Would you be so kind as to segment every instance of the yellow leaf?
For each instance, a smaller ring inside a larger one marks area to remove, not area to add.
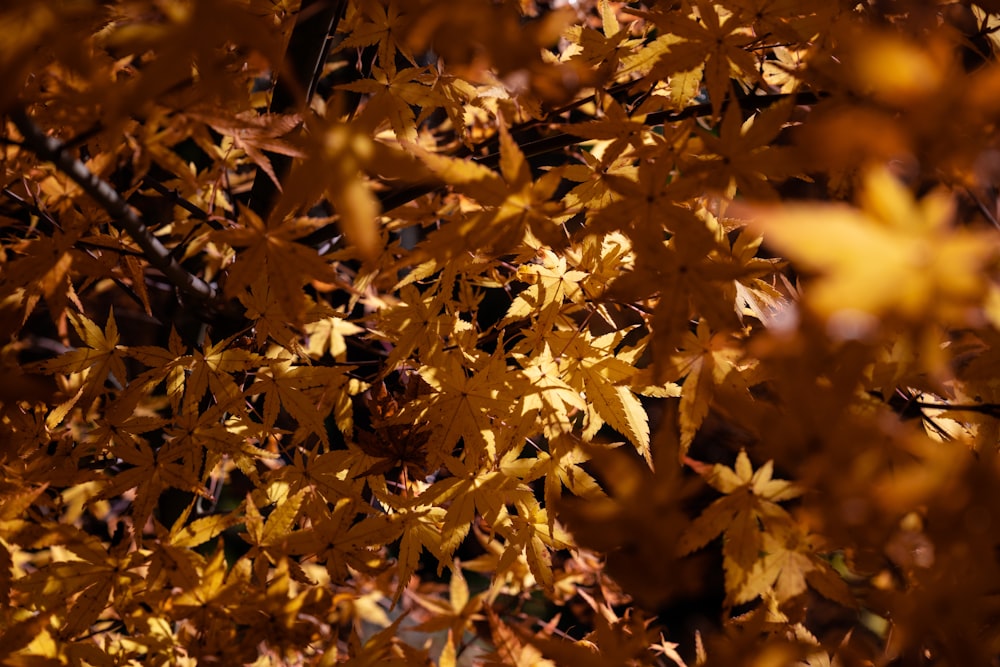
[[[675,354],[669,359],[668,380],[682,380],[679,421],[681,437],[681,449],[679,453],[681,460],[686,455],[697,431],[708,414],[711,403],[720,385],[745,391],[746,385],[740,374],[746,369],[736,364],[742,352],[730,335],[712,334],[705,321],[700,321],[695,333],[685,333]]]
[[[330,194],[331,199],[340,215],[340,223],[348,239],[358,250],[362,258],[373,262],[377,257],[381,246],[377,217],[380,212],[380,206],[369,185],[358,179],[352,179]]]
[[[312,358],[319,358],[327,353],[337,361],[344,361],[347,353],[346,337],[362,333],[365,329],[347,320],[343,314],[339,312],[332,316],[321,319],[306,325],[305,329],[308,336],[307,351]]]
[[[983,271],[997,256],[997,247],[985,234],[951,227],[952,210],[945,195],[934,193],[917,202],[886,170],[874,169],[866,173],[861,209],[835,204],[797,204],[759,210],[751,226],[763,233],[765,240],[801,269],[817,276],[805,286],[803,299],[807,306],[826,323],[831,334],[840,338],[866,338],[874,335],[881,318],[897,318],[916,323],[935,321],[952,328],[967,325],[986,296],[987,282],[982,279]]]
[[[457,663],[457,653],[454,642],[454,637],[453,632],[449,630],[446,643],[442,650],[438,663],[438,667],[456,667]]]
[[[449,589],[451,604],[454,609],[462,609],[469,603],[469,589],[467,583],[460,567],[456,567],[452,569],[449,585]]]
[[[182,527],[175,526],[171,531],[170,544],[179,548],[189,548],[198,546],[214,538],[230,527],[236,525],[242,521],[236,514],[228,513],[224,514],[216,514],[199,518],[187,525]]]
[[[263,530],[260,535],[259,544],[266,545],[275,545],[289,533],[298,514],[304,497],[304,491],[301,491],[279,503],[269,516]]]
[[[669,80],[669,84],[671,100],[676,108],[683,108],[691,104],[694,99],[698,97],[701,91],[701,86],[704,70],[704,65],[697,66],[699,67],[672,75]]]
[[[327,261],[318,255],[316,250],[296,241],[324,223],[306,218],[298,219],[293,218],[266,224],[255,212],[241,205],[241,226],[211,233],[211,239],[241,249],[230,267],[226,285],[226,295],[237,296],[262,276],[272,296],[295,323],[304,318],[307,302],[302,286],[311,281],[337,282],[338,276]]]
[[[602,29],[606,37],[612,37],[619,32],[620,26],[614,11],[608,0],[600,0],[599,4],[599,8],[602,20]]]
[[[492,607],[486,606],[486,613],[490,625],[493,647],[500,662],[511,667],[555,667],[552,661],[543,659],[540,651],[529,643],[522,642],[518,634],[502,621]]]
[[[612,385],[605,382],[591,381],[586,382],[587,397],[593,404],[599,415],[614,429],[627,437],[647,462],[651,464],[650,441],[648,418],[646,412],[638,398],[626,387]]]
[[[724,534],[723,553],[740,571],[749,571],[758,559],[764,537],[771,529],[781,529],[792,524],[792,517],[776,503],[796,496],[795,488],[772,479],[770,462],[755,472],[745,451],[741,451],[732,468],[717,463],[703,473],[707,483],[726,495],[712,503],[684,532],[679,545],[680,552],[685,553],[699,549],[720,534]]]

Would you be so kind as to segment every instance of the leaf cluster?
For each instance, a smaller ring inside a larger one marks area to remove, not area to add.
[[[1000,655],[995,599],[1000,580],[991,516],[998,515],[1000,260],[998,238],[999,6],[994,1],[871,3],[763,0],[647,2],[511,0],[127,0],[39,0],[0,8],[0,293],[0,665],[184,665],[831,665],[988,664]]]

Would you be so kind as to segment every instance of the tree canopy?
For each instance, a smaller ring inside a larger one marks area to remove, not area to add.
[[[635,665],[989,665],[1000,659],[1000,421],[1000,70],[1000,4],[993,0],[688,0],[637,2],[570,0],[36,0],[0,4],[0,610],[0,665]]]

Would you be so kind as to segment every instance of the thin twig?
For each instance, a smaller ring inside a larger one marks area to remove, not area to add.
[[[32,121],[23,109],[11,111],[10,118],[23,136],[26,144],[39,158],[51,162],[97,202],[141,248],[150,264],[161,271],[183,295],[205,302],[215,301],[218,297],[217,290],[206,282],[188,272],[172,256],[169,250],[155,237],[136,212],[111,185],[91,172],[83,162],[71,155],[61,141],[48,135]]]
[[[2,193],[7,197],[20,205],[33,214],[45,220],[56,229],[61,229],[61,227],[54,218],[36,204],[28,201],[7,188],[3,188]],[[128,256],[142,258],[146,256],[143,253],[116,245],[107,245],[93,241],[89,241],[80,239],[75,242],[76,245],[82,248],[113,252],[123,256]]]
[[[42,209],[35,203],[27,200],[7,188],[3,188],[2,192],[8,198],[22,206],[31,213],[39,218],[44,220],[50,224],[53,228],[61,230],[61,226],[47,212]]]
[[[946,411],[962,411],[978,413],[993,417],[1000,417],[1000,404],[992,403],[970,404],[941,404],[922,401],[914,401],[913,405],[923,409],[930,409]]]
[[[145,254],[141,252],[118,246],[108,245],[102,244],[94,241],[78,240],[74,243],[81,248],[92,250],[97,250],[109,252],[124,256],[140,258],[145,258]]]
[[[180,195],[177,190],[172,190],[164,185],[161,181],[147,174],[142,180],[144,185],[149,187],[178,206],[188,211],[196,219],[204,221],[210,221],[210,216],[203,210]]]
[[[976,204],[981,212],[991,223],[996,228],[1000,229],[1000,223],[995,216],[977,194],[967,187],[965,190],[968,195]]]

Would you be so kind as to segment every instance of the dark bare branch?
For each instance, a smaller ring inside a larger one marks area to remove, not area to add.
[[[11,119],[23,136],[25,145],[42,159],[53,163],[57,168],[68,176],[100,205],[140,247],[149,263],[163,273],[184,296],[203,302],[214,302],[218,296],[217,290],[206,282],[188,272],[173,257],[170,252],[152,233],[138,214],[111,185],[91,172],[84,163],[74,156],[60,140],[49,136],[33,122],[24,110],[17,110],[10,114]]]

